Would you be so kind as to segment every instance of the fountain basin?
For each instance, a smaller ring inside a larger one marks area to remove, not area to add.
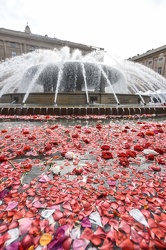
[[[86,92],[79,91],[81,92],[70,92],[64,93],[66,92],[60,93],[58,94],[56,102],[57,105],[65,105],[69,106],[78,105],[86,105],[87,103]],[[51,92],[42,92],[40,93],[30,93],[26,101],[26,104],[39,105],[55,105],[54,101],[55,93]],[[88,92],[89,100],[89,104],[100,105],[107,105],[116,104],[115,96],[112,93]],[[25,93],[8,93],[10,94],[5,94],[1,97],[0,102],[1,103],[9,103],[22,104],[24,99]],[[139,100],[139,96],[134,94],[116,94],[121,105],[122,104],[137,104]],[[149,103],[149,96],[144,96],[144,99],[145,103]]]
[[[130,117],[139,116],[147,117],[149,115],[156,117],[157,116],[166,116],[166,106],[152,106],[146,105],[146,106],[138,104],[124,105],[117,106],[113,105],[85,105],[69,106],[59,105],[55,107],[54,105],[32,105],[28,104],[24,105],[18,104],[0,104],[0,112],[1,118],[8,116],[12,117],[16,119],[20,116],[27,116],[36,115],[39,117],[44,115],[45,116],[52,117],[52,119],[58,118],[64,118],[72,116],[80,118],[88,115],[91,117],[95,117],[99,119],[102,117],[109,118],[110,117],[118,118],[126,116]]]

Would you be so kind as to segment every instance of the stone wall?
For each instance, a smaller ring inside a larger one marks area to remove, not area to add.
[[[87,103],[87,97],[86,92],[76,92],[72,93],[58,93],[56,103],[58,105],[70,106],[79,105],[86,105]],[[27,104],[31,104],[38,105],[36,104],[45,105],[54,105],[55,93],[31,93],[28,97],[25,103]],[[89,103],[92,104],[117,104],[117,102],[113,94],[109,93],[101,93],[89,92],[88,95]],[[12,93],[14,94],[7,94],[3,95],[0,99],[0,103],[11,103],[20,104],[23,102],[24,94]],[[120,104],[138,104],[138,100],[139,96],[137,95],[117,94],[117,98],[118,98]],[[144,100],[147,104],[149,101],[149,96],[143,96]]]

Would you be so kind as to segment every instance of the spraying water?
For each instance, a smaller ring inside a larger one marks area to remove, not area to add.
[[[87,104],[89,101],[88,91],[113,93],[118,105],[119,103],[116,93],[138,94],[143,102],[142,93],[149,91],[154,92],[161,90],[166,89],[166,79],[152,70],[140,64],[125,60],[114,60],[110,63],[101,62],[104,57],[103,51],[94,51],[84,56],[82,54],[78,49],[71,53],[69,47],[65,47],[60,50],[55,49],[53,50],[37,50],[33,52],[12,58],[4,62],[0,63],[0,97],[7,93],[25,93],[23,102],[25,102],[28,97],[29,93],[36,92],[55,92],[55,104],[57,100],[57,96],[59,92],[69,92],[86,91]]]

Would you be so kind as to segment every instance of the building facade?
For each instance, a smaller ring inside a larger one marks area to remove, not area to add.
[[[55,38],[51,38],[46,35],[44,36],[33,34],[31,32],[30,28],[27,24],[24,32],[11,30],[8,29],[0,28],[0,61],[3,61],[9,58],[23,54],[39,49],[49,49],[51,50],[55,48],[59,49],[65,46],[67,46],[70,48],[71,52],[76,49],[79,49],[82,53],[82,55],[85,55],[93,51],[104,50],[103,48],[93,47],[95,46],[89,46],[82,44],[62,40]]]
[[[135,56],[131,58],[128,59],[139,63],[140,63],[152,69],[156,72],[160,74],[164,77],[166,78],[166,45],[160,47],[155,49],[149,50],[147,52],[140,55]]]

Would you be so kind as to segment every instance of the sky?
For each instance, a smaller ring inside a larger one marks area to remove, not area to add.
[[[109,55],[116,56],[123,59],[127,59],[136,55],[144,53],[149,50],[157,48],[166,44],[166,35],[165,31],[166,19],[166,0],[46,0],[0,0],[0,28],[3,28],[20,31],[24,31],[27,22],[33,34],[46,35],[53,38],[84,44],[91,46],[103,48]]]

